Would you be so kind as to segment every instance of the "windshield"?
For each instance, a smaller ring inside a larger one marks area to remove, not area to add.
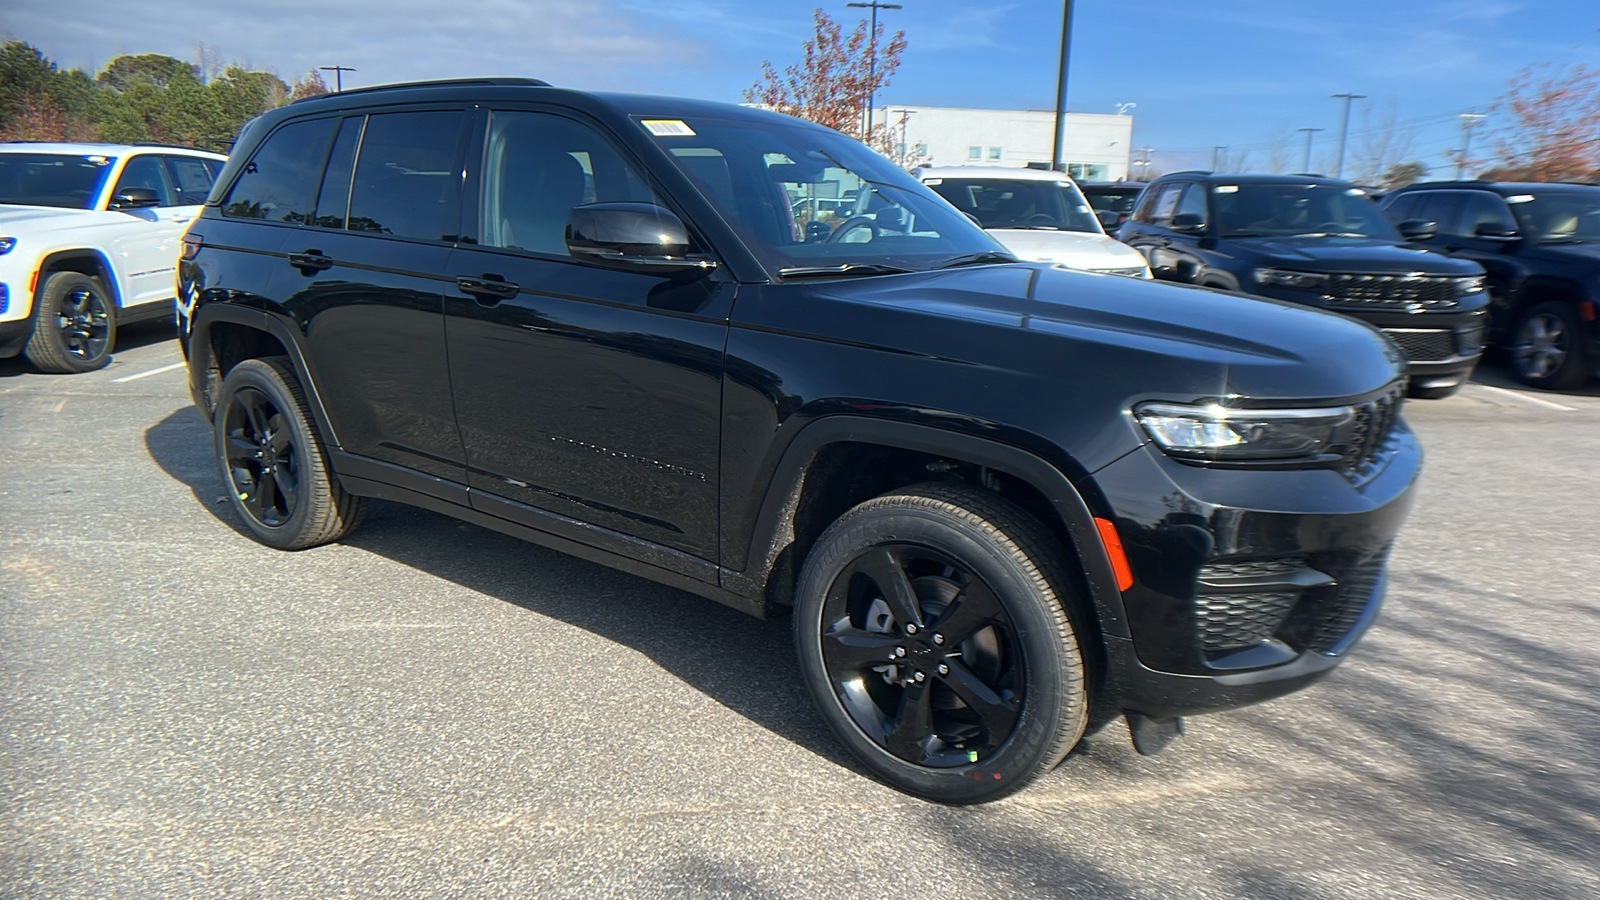
[[[0,153],[0,203],[79,209],[91,209],[107,175],[113,166],[114,158],[104,156],[33,153]]]
[[[990,178],[947,178],[929,178],[925,183],[959,210],[977,218],[984,228],[1005,228],[1046,229],[1098,233],[1102,231],[1085,201],[1071,183],[1058,181]]]
[[[1509,196],[1507,202],[1516,217],[1520,230],[1531,240],[1544,243],[1600,241],[1600,188],[1575,187],[1570,189]]]
[[[1364,190],[1340,185],[1281,183],[1222,185],[1213,186],[1212,197],[1220,235],[1225,237],[1327,235],[1367,236],[1399,241],[1400,237]]]
[[[984,253],[1006,254],[1002,246],[904,172],[854,139],[816,126],[776,124],[764,118],[757,122],[709,119],[642,123],[774,275],[785,269],[857,266],[856,274],[893,269],[919,270],[936,268],[958,258]]]
[[[1135,184],[1125,188],[1087,187],[1082,190],[1093,209],[1111,211],[1122,215],[1131,214],[1142,189],[1143,184]]]

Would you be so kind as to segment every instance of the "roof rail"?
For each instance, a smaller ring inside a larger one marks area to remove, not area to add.
[[[423,87],[452,86],[550,86],[548,82],[539,79],[523,77],[479,77],[474,78],[446,79],[385,84],[354,88],[305,97],[293,102],[299,103],[341,95],[369,92]]]
[[[1192,169],[1194,170],[1182,170],[1166,174],[1170,175],[1206,175],[1217,174],[1210,170]]]
[[[129,146],[195,150],[205,152],[214,152],[212,151],[205,151],[204,148],[186,144],[149,141],[140,141],[131,143]]]

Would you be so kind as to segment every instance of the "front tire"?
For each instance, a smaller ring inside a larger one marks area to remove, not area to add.
[[[53,374],[76,374],[100,369],[109,362],[115,339],[116,309],[108,293],[98,279],[73,271],[58,271],[48,275],[37,298],[32,318],[32,332],[23,352],[27,359],[41,371]]]
[[[1592,372],[1592,364],[1583,353],[1581,341],[1581,324],[1573,304],[1557,301],[1548,301],[1530,308],[1518,319],[1510,354],[1518,378],[1525,384],[1547,390],[1567,390],[1582,384]]]
[[[821,536],[803,565],[795,606],[795,628],[801,671],[824,722],[864,767],[894,788],[934,801],[961,804],[991,801],[1016,791],[1060,762],[1083,735],[1089,703],[1082,656],[1069,611],[1078,603],[1056,562],[1060,546],[1036,520],[1001,497],[961,484],[928,483],[869,500],[848,511]]]
[[[247,359],[234,367],[223,381],[213,419],[214,447],[219,470],[231,504],[255,540],[282,550],[299,550],[337,540],[356,528],[365,514],[366,498],[349,495],[331,475],[326,455],[309,414],[305,395],[286,358]]]

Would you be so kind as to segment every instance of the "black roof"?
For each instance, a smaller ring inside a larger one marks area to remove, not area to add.
[[[1208,183],[1241,184],[1324,184],[1345,187],[1355,186],[1351,182],[1325,176],[1305,174],[1227,173],[1218,173],[1205,170],[1190,170],[1165,174],[1151,183],[1180,178],[1187,180],[1200,180]]]
[[[1540,193],[1556,190],[1569,190],[1574,187],[1587,188],[1594,188],[1598,185],[1579,182],[1497,182],[1475,181],[1439,181],[1437,182],[1420,182],[1395,189],[1392,193],[1417,190],[1438,190],[1442,189],[1463,190],[1479,190],[1493,192],[1503,195]]]

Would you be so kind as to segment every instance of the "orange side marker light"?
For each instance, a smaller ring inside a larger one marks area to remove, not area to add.
[[[1134,579],[1119,536],[1113,523],[1107,519],[1096,517],[1094,520],[1102,542],[1112,566],[1119,590],[1125,591],[1132,586]]]

